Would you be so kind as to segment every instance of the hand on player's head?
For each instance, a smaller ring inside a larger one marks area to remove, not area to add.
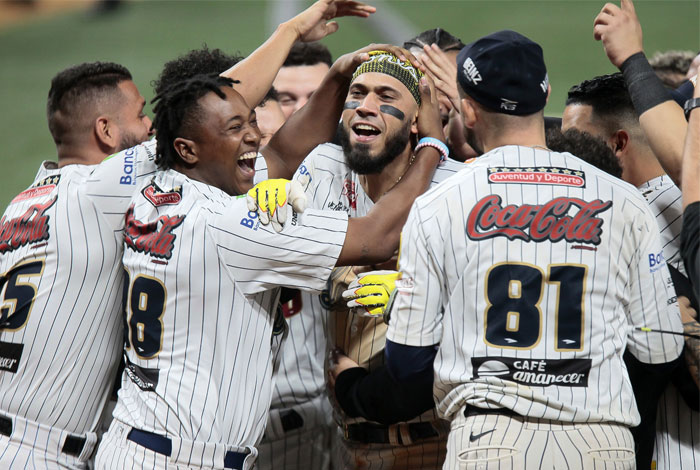
[[[438,139],[444,142],[445,138],[443,133],[442,122],[440,114],[438,97],[435,88],[434,83],[430,77],[426,75],[419,80],[419,89],[421,96],[421,105],[419,109],[417,124],[419,137],[430,137]]]
[[[612,64],[619,68],[626,59],[632,55],[643,50],[641,26],[637,17],[634,6],[631,0],[621,0],[620,8],[610,2],[605,5],[594,21],[594,39],[602,41],[606,53]]]

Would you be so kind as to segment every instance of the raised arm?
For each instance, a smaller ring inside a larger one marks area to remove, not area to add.
[[[639,116],[640,124],[653,151],[666,172],[679,187],[681,183],[681,174],[683,142],[687,126],[682,109],[674,102],[652,69],[643,53],[642,31],[632,0],[621,0],[620,8],[611,3],[606,4],[596,18],[594,24],[594,39],[602,41],[606,53],[611,62],[623,72],[632,101]]]
[[[358,1],[342,0],[320,0],[290,20],[279,25],[273,34],[259,47],[245,59],[220,75],[241,81],[235,88],[243,96],[249,106],[253,108],[259,104],[269,90],[279,70],[286,59],[293,44],[300,40],[306,42],[317,41],[333,33],[339,29],[336,21],[327,21],[335,18],[345,16],[367,17],[377,9]]]

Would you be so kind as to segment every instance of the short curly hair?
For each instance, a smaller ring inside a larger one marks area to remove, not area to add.
[[[282,67],[295,66],[311,66],[322,63],[327,64],[330,68],[332,64],[332,57],[330,52],[326,46],[319,42],[311,42],[307,43],[301,42],[297,42],[292,47]]]
[[[202,48],[198,49],[192,50],[165,64],[158,78],[150,83],[154,89],[155,94],[158,95],[177,82],[191,78],[197,75],[218,73],[221,73],[243,60],[243,56],[231,55],[227,54],[218,48],[214,49],[209,49],[205,43]]]
[[[607,130],[614,131],[613,127],[620,128],[622,123],[631,123],[638,124],[638,118],[629,94],[624,78],[621,73],[598,76],[574,86],[569,89],[565,105],[579,104],[591,106],[594,115]]]

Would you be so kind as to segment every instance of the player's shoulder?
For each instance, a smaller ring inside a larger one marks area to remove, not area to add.
[[[681,195],[681,190],[675,184],[668,175],[663,174],[644,183],[637,187],[638,191],[643,195],[650,204],[661,201],[664,203],[670,204],[674,201],[680,201]]]
[[[155,173],[156,169],[156,152],[157,142],[155,138],[154,139],[144,142],[111,155],[106,158],[98,165],[94,165],[92,169],[93,177],[96,180],[101,179],[107,182],[111,181],[120,185],[135,185],[137,177],[147,177]]]
[[[338,145],[330,143],[325,143],[317,146],[308,154],[303,163],[303,164],[312,165],[315,170],[324,170],[333,173],[337,173],[346,172],[348,168],[345,159],[342,147]]]
[[[451,159],[447,159],[439,164],[435,170],[431,183],[431,187],[437,184],[441,183],[450,177],[461,171],[466,168],[467,164],[463,162],[459,162]]]

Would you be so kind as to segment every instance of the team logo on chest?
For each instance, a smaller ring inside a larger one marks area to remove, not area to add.
[[[582,199],[564,197],[556,198],[542,205],[515,205],[501,206],[501,197],[497,195],[490,195],[479,200],[468,215],[466,227],[467,235],[474,240],[481,240],[500,236],[504,236],[511,240],[518,239],[537,242],[546,241],[557,242],[561,240],[599,245],[602,231],[603,220],[595,216],[612,207],[612,201],[603,201],[599,199],[589,202]],[[568,214],[572,208],[579,209],[573,216]]]
[[[182,189],[180,186],[173,188],[170,192],[165,192],[158,187],[154,182],[144,188],[142,191],[143,196],[155,207],[166,205],[176,205],[182,200]]]
[[[137,252],[144,253],[157,258],[167,259],[171,258],[176,236],[172,231],[180,225],[186,216],[162,216],[153,222],[144,223],[137,220],[134,216],[134,206],[132,205],[128,210],[126,214],[125,227],[125,242],[127,247]]]
[[[345,179],[343,185],[342,195],[346,197],[349,205],[351,209],[356,209],[357,196],[356,194],[355,183],[350,180]]]
[[[32,205],[19,217],[9,220],[4,216],[0,220],[0,254],[13,251],[23,246],[49,239],[49,223],[50,217],[45,213],[56,201],[58,196],[55,196],[47,202]]]

